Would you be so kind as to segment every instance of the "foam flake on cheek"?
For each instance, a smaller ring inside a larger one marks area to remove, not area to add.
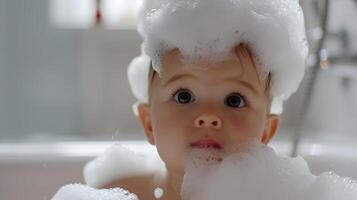
[[[164,194],[164,190],[161,188],[159,187],[154,190],[154,195],[156,199],[160,199],[163,195]]]

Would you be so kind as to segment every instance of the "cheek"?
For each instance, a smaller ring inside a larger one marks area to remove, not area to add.
[[[189,126],[192,119],[193,112],[190,106],[181,106],[176,104],[172,102],[166,102],[168,103],[163,103],[159,105],[153,110],[156,111],[152,113],[155,119],[153,119],[153,125],[154,123],[157,127],[161,127],[157,129],[165,128],[164,129],[168,128],[172,128],[181,129]]]
[[[160,105],[156,106],[158,107],[153,107],[152,116],[153,126],[154,130],[159,131],[165,130],[174,129],[179,127],[179,122],[181,115],[177,114],[177,113],[172,107],[165,105],[167,104],[164,104]]]
[[[186,130],[185,128],[183,116],[179,114],[173,109],[165,105],[160,105],[160,109],[153,109],[152,115],[153,131],[154,136],[157,150],[161,158],[166,164],[168,167],[181,169],[183,165],[183,161],[185,149],[187,143],[185,135]]]
[[[185,136],[188,131],[188,124],[187,113],[180,111],[178,111],[176,107],[171,105],[168,103],[163,103],[155,107],[153,104],[152,117],[152,123],[155,141],[157,146],[163,147],[173,145],[178,146],[183,144],[180,144],[186,140]]]
[[[252,113],[243,113],[239,114],[236,114],[230,117],[230,121],[229,123],[232,128],[234,132],[233,133],[234,137],[242,139],[245,138],[259,138],[262,136],[264,129],[264,119],[265,118],[260,115],[255,115]]]

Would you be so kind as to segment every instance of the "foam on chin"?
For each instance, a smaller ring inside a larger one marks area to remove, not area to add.
[[[192,149],[186,153],[185,171],[184,180],[182,184],[181,196],[183,200],[195,199],[198,198],[203,188],[203,183],[207,182],[207,175],[213,172],[210,171],[217,169],[218,165],[223,159],[225,155],[225,152],[221,150],[211,149]],[[198,182],[196,179],[198,178],[202,179]],[[199,183],[199,185],[195,184]]]
[[[225,156],[222,162],[213,162],[207,163],[203,160],[202,165],[196,165],[197,161],[193,159],[188,159],[188,161],[193,160],[193,164],[188,163],[182,187],[181,195],[184,200],[206,200],[229,199],[260,200],[264,199],[285,200],[353,200],[357,199],[357,183],[349,178],[342,178],[333,173],[327,172],[320,175],[316,176],[311,173],[305,160],[300,157],[292,158],[279,156],[270,148],[257,142],[246,152],[239,152]]]

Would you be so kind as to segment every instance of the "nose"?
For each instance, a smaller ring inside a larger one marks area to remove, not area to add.
[[[221,127],[222,126],[222,122],[220,118],[216,115],[208,114],[201,114],[195,119],[194,123],[195,127],[200,128],[216,128],[216,129]]]

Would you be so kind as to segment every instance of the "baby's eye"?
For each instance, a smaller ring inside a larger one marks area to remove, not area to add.
[[[180,104],[185,104],[190,103],[194,101],[194,99],[193,95],[191,91],[187,89],[179,89],[179,90],[175,92],[173,96],[175,101]]]
[[[246,106],[246,104],[245,100],[243,96],[237,93],[233,93],[235,94],[231,94],[225,98],[224,102],[225,104],[226,105],[233,108],[240,108]]]

